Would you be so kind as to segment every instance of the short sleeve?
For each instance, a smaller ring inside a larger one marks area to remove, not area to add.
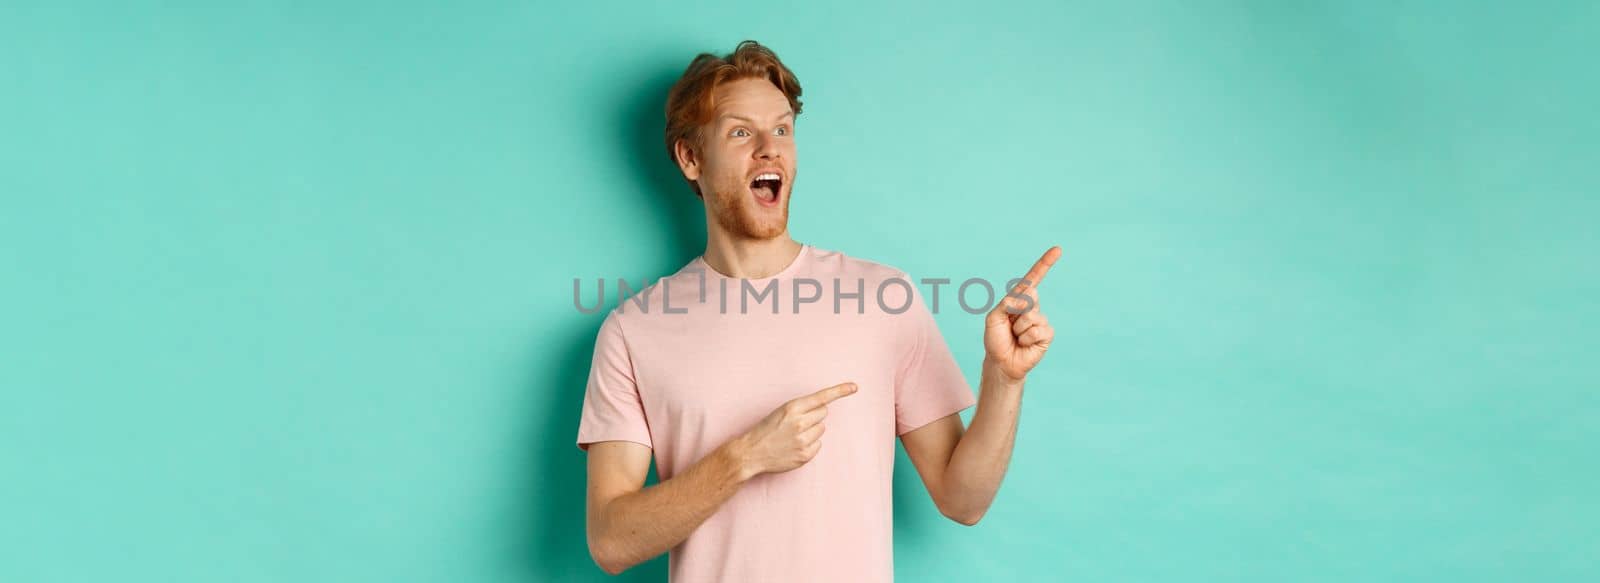
[[[953,357],[931,314],[924,305],[922,297],[913,284],[911,288],[912,299],[907,310],[892,317],[900,322],[896,328],[901,337],[897,343],[905,348],[897,374],[895,388],[896,435],[901,435],[934,421],[973,406],[976,400],[970,387]]]
[[[639,395],[631,359],[621,323],[613,311],[605,319],[597,336],[594,353],[582,408],[577,440],[578,447],[586,451],[591,443],[604,441],[630,441],[653,447],[642,402]]]

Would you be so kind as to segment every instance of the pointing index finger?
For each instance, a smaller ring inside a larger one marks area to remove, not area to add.
[[[802,410],[810,410],[827,404],[838,399],[854,393],[857,389],[857,385],[852,382],[841,383],[799,398],[796,402]]]
[[[1051,246],[1040,258],[1027,273],[1024,277],[1027,283],[1018,285],[1016,291],[1023,291],[1029,287],[1038,288],[1045,276],[1062,253],[1060,246]]]

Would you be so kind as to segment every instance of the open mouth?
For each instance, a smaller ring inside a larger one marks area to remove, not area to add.
[[[768,172],[759,175],[749,184],[752,192],[759,202],[765,205],[776,205],[780,195],[782,184],[782,176],[776,173]]]

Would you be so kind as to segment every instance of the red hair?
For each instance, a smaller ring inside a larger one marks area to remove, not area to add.
[[[716,88],[725,82],[754,78],[766,79],[784,93],[795,115],[801,114],[801,87],[794,75],[770,49],[753,40],[747,40],[738,44],[734,51],[724,56],[702,53],[693,59],[683,74],[669,91],[665,110],[666,116],[665,142],[669,156],[676,163],[675,145],[681,140],[696,142],[700,139],[700,128],[712,120],[715,113],[714,93]],[[699,189],[691,181],[691,185],[699,196]]]

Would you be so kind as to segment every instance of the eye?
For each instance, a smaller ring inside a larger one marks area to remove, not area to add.
[[[746,137],[750,134],[746,129],[741,127],[742,128],[737,128],[732,131],[731,134],[734,137]]]
[[[784,136],[789,135],[789,128],[786,126],[779,126],[776,131],[777,135]]]

